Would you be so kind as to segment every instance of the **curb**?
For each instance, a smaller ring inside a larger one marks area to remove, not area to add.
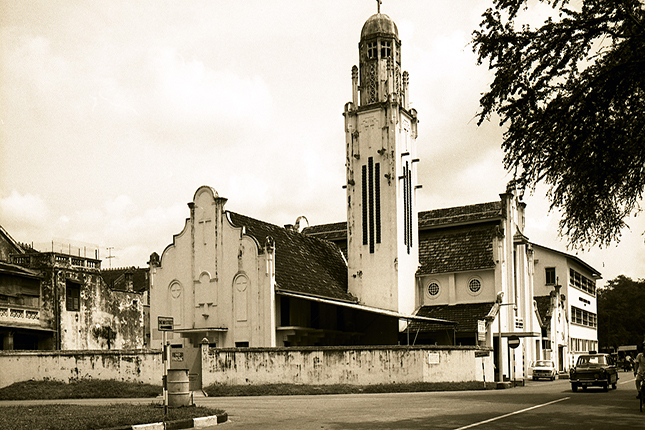
[[[217,425],[225,422],[228,420],[228,416],[227,412],[222,414],[196,418],[171,421],[167,421],[164,428],[164,423],[160,422],[110,428],[104,430],[174,430],[194,428],[203,428]]]

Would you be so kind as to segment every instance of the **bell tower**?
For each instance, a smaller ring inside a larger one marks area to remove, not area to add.
[[[382,14],[378,12],[368,19],[362,28],[359,46],[359,67],[352,67],[352,101],[345,105],[347,206],[348,216],[348,261],[349,291],[366,305],[406,313],[413,313],[416,303],[415,273],[418,266],[418,237],[416,168],[418,160],[416,156],[417,112],[408,106],[408,72],[401,72],[401,43],[395,23],[386,14]]]

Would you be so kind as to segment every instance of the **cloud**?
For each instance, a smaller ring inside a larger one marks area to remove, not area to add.
[[[14,189],[9,196],[0,199],[0,217],[3,223],[9,224],[21,229],[34,228],[41,229],[48,220],[50,211],[44,199],[38,195],[29,194],[29,193],[22,195]]]
[[[152,101],[157,106],[164,109],[165,119],[174,123],[186,122],[192,124],[213,122],[223,124],[233,121],[236,126],[245,121],[246,125],[264,126],[269,122],[272,102],[269,88],[261,76],[243,76],[227,68],[215,69],[198,60],[186,61],[176,49],[172,48],[154,49],[149,54],[149,74],[153,77],[155,86]]]

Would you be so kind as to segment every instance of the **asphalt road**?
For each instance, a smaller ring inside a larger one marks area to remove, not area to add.
[[[224,428],[237,429],[467,429],[602,429],[645,429],[645,412],[640,412],[632,373],[619,372],[618,389],[604,392],[600,389],[590,388],[585,391],[572,392],[568,380],[544,381],[528,381],[526,386],[502,390],[455,392],[384,394],[205,398],[196,398],[196,403],[224,409],[229,415],[229,422],[223,424]]]

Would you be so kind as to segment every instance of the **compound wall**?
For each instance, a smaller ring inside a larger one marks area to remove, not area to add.
[[[391,346],[377,347],[262,348],[212,348],[202,345],[202,387],[216,384],[234,385],[293,384],[329,385],[336,384],[364,385],[397,383],[494,381],[493,355],[491,350],[473,347]]]
[[[161,351],[140,351],[115,350],[111,351],[0,351],[0,388],[19,382],[29,380],[55,380],[65,382],[70,382],[85,379],[113,380],[146,383],[156,385],[162,385],[163,366]]]

